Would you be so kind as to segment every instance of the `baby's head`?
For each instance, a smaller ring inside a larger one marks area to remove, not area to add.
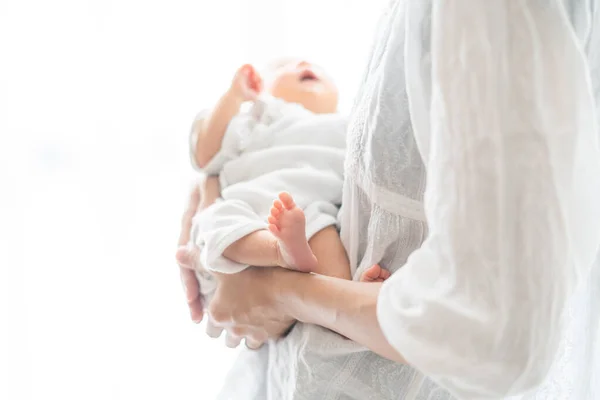
[[[262,73],[265,85],[265,90],[275,97],[279,98],[288,102],[298,103],[314,113],[333,113],[337,111],[338,101],[338,90],[332,80],[321,67],[297,58],[282,58],[269,63]]]

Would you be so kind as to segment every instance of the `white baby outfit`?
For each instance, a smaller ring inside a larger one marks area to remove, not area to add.
[[[191,139],[192,165],[209,175],[218,175],[221,187],[221,198],[213,205],[195,217],[192,238],[193,243],[201,249],[200,262],[206,269],[223,273],[238,273],[249,266],[226,259],[222,252],[230,245],[251,233],[267,228],[267,219],[274,200],[284,191],[292,195],[297,205],[306,212],[306,239],[327,227],[336,224],[338,207],[341,202],[347,119],[338,114],[315,114],[300,106],[262,95],[252,106],[248,112],[242,112],[233,118],[226,131],[220,150],[204,168],[199,168],[194,161],[195,137]],[[214,290],[209,274],[203,274],[202,279],[210,282],[201,282],[202,291],[206,295]],[[207,113],[201,113],[198,118],[203,118]]]

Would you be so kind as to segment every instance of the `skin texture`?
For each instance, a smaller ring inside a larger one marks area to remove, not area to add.
[[[324,275],[351,279],[349,262],[341,240],[335,227],[329,226],[316,233],[308,242],[305,233],[305,216],[303,210],[297,207],[291,195],[284,192],[273,203],[269,218],[269,229],[256,231],[238,240],[226,248],[222,253],[225,257],[241,264],[252,265],[260,267],[279,267],[306,272],[312,272]]]
[[[185,246],[189,241],[193,218],[195,214],[210,206],[219,197],[220,189],[217,177],[209,177],[194,184],[190,193],[188,204],[182,217],[181,229],[176,257],[180,272],[181,279],[192,321],[199,324],[203,319],[207,318],[207,334],[212,337],[219,337],[223,328],[222,324],[217,325],[211,314],[207,316],[204,302],[200,292],[200,286],[194,270],[201,270],[202,266],[197,263],[198,257],[198,249]],[[252,327],[233,326],[227,329],[226,343],[228,347],[237,347],[242,339],[246,337],[246,345],[251,349],[259,348],[268,337],[280,337],[295,321],[292,317],[285,316],[270,324],[268,329],[264,333],[259,329],[253,329],[253,335],[242,334]],[[229,275],[215,274],[220,282],[227,282],[236,283],[243,282],[243,278],[249,278],[254,275],[244,273]],[[226,291],[217,290],[211,304],[220,304],[227,301]],[[259,268],[250,268],[252,271]]]
[[[391,347],[383,335],[376,317],[377,300],[381,283],[356,282],[338,278],[303,273],[277,268],[259,268],[253,267],[236,274],[215,274],[218,281],[218,286],[208,310],[209,327],[217,327],[228,331],[227,344],[234,347],[245,337],[248,348],[256,348],[268,338],[279,338],[295,320],[320,325],[335,331],[348,338],[366,346],[383,357],[399,362],[405,362],[402,356]],[[204,315],[202,300],[199,294],[199,284],[192,270],[201,267],[195,262],[198,258],[194,248],[180,247],[177,256],[192,320],[199,323]],[[193,216],[200,206],[209,206],[201,201],[198,188],[191,193],[189,204],[183,217],[180,245],[188,240]],[[214,190],[215,186],[205,181],[202,185],[204,189]],[[213,193],[206,197],[215,197]]]
[[[193,127],[194,132],[197,136],[197,141],[195,155],[197,165],[202,168],[209,162],[219,150],[228,125],[232,118],[238,114],[243,103],[250,101],[254,101],[261,92],[266,91],[273,96],[291,103],[298,103],[314,113],[323,114],[336,112],[338,103],[338,89],[323,69],[306,61],[295,59],[281,59],[270,64],[265,71],[266,81],[252,65],[248,64],[241,66],[236,72],[229,88],[219,100],[208,117],[196,122]]]
[[[390,275],[376,265],[366,272],[362,280],[369,283],[369,289],[348,280],[347,257],[335,229],[325,229],[314,237],[309,243],[313,251],[325,255],[318,257],[318,271],[337,271],[330,280],[311,283],[316,274],[281,275],[279,268],[250,268],[238,274],[228,275],[215,274],[220,283],[209,308],[207,331],[210,336],[217,337],[224,328],[227,332],[227,344],[231,347],[237,346],[242,338],[246,338],[246,344],[252,348],[258,347],[269,337],[276,338],[288,330],[295,320],[319,324],[366,345],[381,353],[387,351],[375,315],[375,308],[379,283]],[[332,113],[337,110],[338,92],[332,81],[322,69],[305,61],[296,59],[279,59],[269,65],[265,72],[265,79],[250,65],[244,65],[238,69],[229,88],[221,98],[208,118],[196,122],[193,128],[197,133],[196,162],[201,167],[205,166],[219,150],[228,124],[244,102],[254,100],[262,90],[288,102],[295,102],[316,113]],[[197,263],[197,249],[184,247],[189,241],[192,219],[195,214],[212,204],[220,192],[217,178],[209,177],[193,189],[183,218],[178,250],[176,255],[191,317],[198,324],[205,316],[205,308],[194,269],[202,269]],[[361,323],[374,328],[365,331],[357,330],[353,323]],[[360,304],[352,297],[358,294],[364,297],[364,304]],[[335,249],[324,244],[334,240],[340,243]],[[302,291],[294,284],[295,280],[302,283]],[[239,307],[240,301],[253,307]],[[389,358],[399,358],[388,350]],[[329,307],[318,307],[320,302]],[[342,281],[348,284],[339,286]],[[329,289],[320,287],[330,285]]]
[[[227,331],[227,344],[235,348],[243,337],[250,348],[257,348],[268,338],[277,338],[287,331],[295,320],[322,325],[360,343],[389,358],[403,360],[389,346],[380,331],[376,317],[376,301],[381,281],[389,278],[389,273],[377,265],[366,271],[361,280],[368,284],[349,281],[347,258],[335,229],[325,229],[308,242],[314,252],[324,254],[318,257],[318,271],[337,271],[330,280],[321,280],[324,276],[289,272],[295,275],[281,274],[280,268],[250,268],[240,273],[229,275],[215,274],[219,284],[209,308],[208,332],[210,336],[219,336],[221,328]],[[219,150],[228,124],[244,102],[254,100],[263,89],[272,95],[287,101],[301,104],[307,109],[317,113],[333,113],[337,109],[338,91],[330,78],[318,67],[298,59],[281,59],[267,67],[266,82],[251,65],[244,65],[236,72],[230,88],[221,98],[208,118],[196,122],[194,128],[197,135],[196,162],[201,167],[205,166]],[[201,183],[202,191],[197,187],[192,191],[189,204],[183,218],[178,250],[176,255],[192,320],[198,323],[204,316],[205,309],[194,269],[202,269],[197,263],[197,249],[184,247],[189,242],[191,222],[194,215],[211,204],[219,195],[218,181],[212,176]],[[335,242],[341,244],[334,248],[325,244]]]
[[[200,188],[198,184],[195,184],[190,192],[188,204],[183,214],[181,224],[181,230],[178,242],[179,249],[176,254],[176,258],[180,268],[180,276],[191,318],[196,323],[200,323],[204,316],[204,306],[200,291],[199,283],[193,269],[194,265],[192,260],[193,254],[184,246],[189,242],[193,217],[199,209],[200,203]]]
[[[337,109],[338,103],[338,91],[332,80],[322,68],[303,60],[297,59],[281,59],[269,65],[264,73],[266,77],[266,90],[275,97],[280,98],[288,102],[302,104],[305,108],[318,114],[334,113]]]

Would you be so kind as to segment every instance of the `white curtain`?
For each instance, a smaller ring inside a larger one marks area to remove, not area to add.
[[[161,0],[0,0],[0,361],[0,399],[212,399],[220,387],[235,352],[204,336],[204,326],[194,326],[189,320],[173,256],[184,199],[191,174],[187,159],[186,136],[193,116],[200,108],[209,106],[226,87],[237,65],[249,61],[259,64],[275,55],[299,55],[326,66],[336,78],[342,93],[342,112],[349,110],[383,0]]]

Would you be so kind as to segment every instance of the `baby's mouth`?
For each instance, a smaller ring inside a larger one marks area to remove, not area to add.
[[[303,82],[308,82],[312,81],[315,82],[319,80],[317,76],[313,71],[309,70],[304,70],[300,75],[300,81]]]

